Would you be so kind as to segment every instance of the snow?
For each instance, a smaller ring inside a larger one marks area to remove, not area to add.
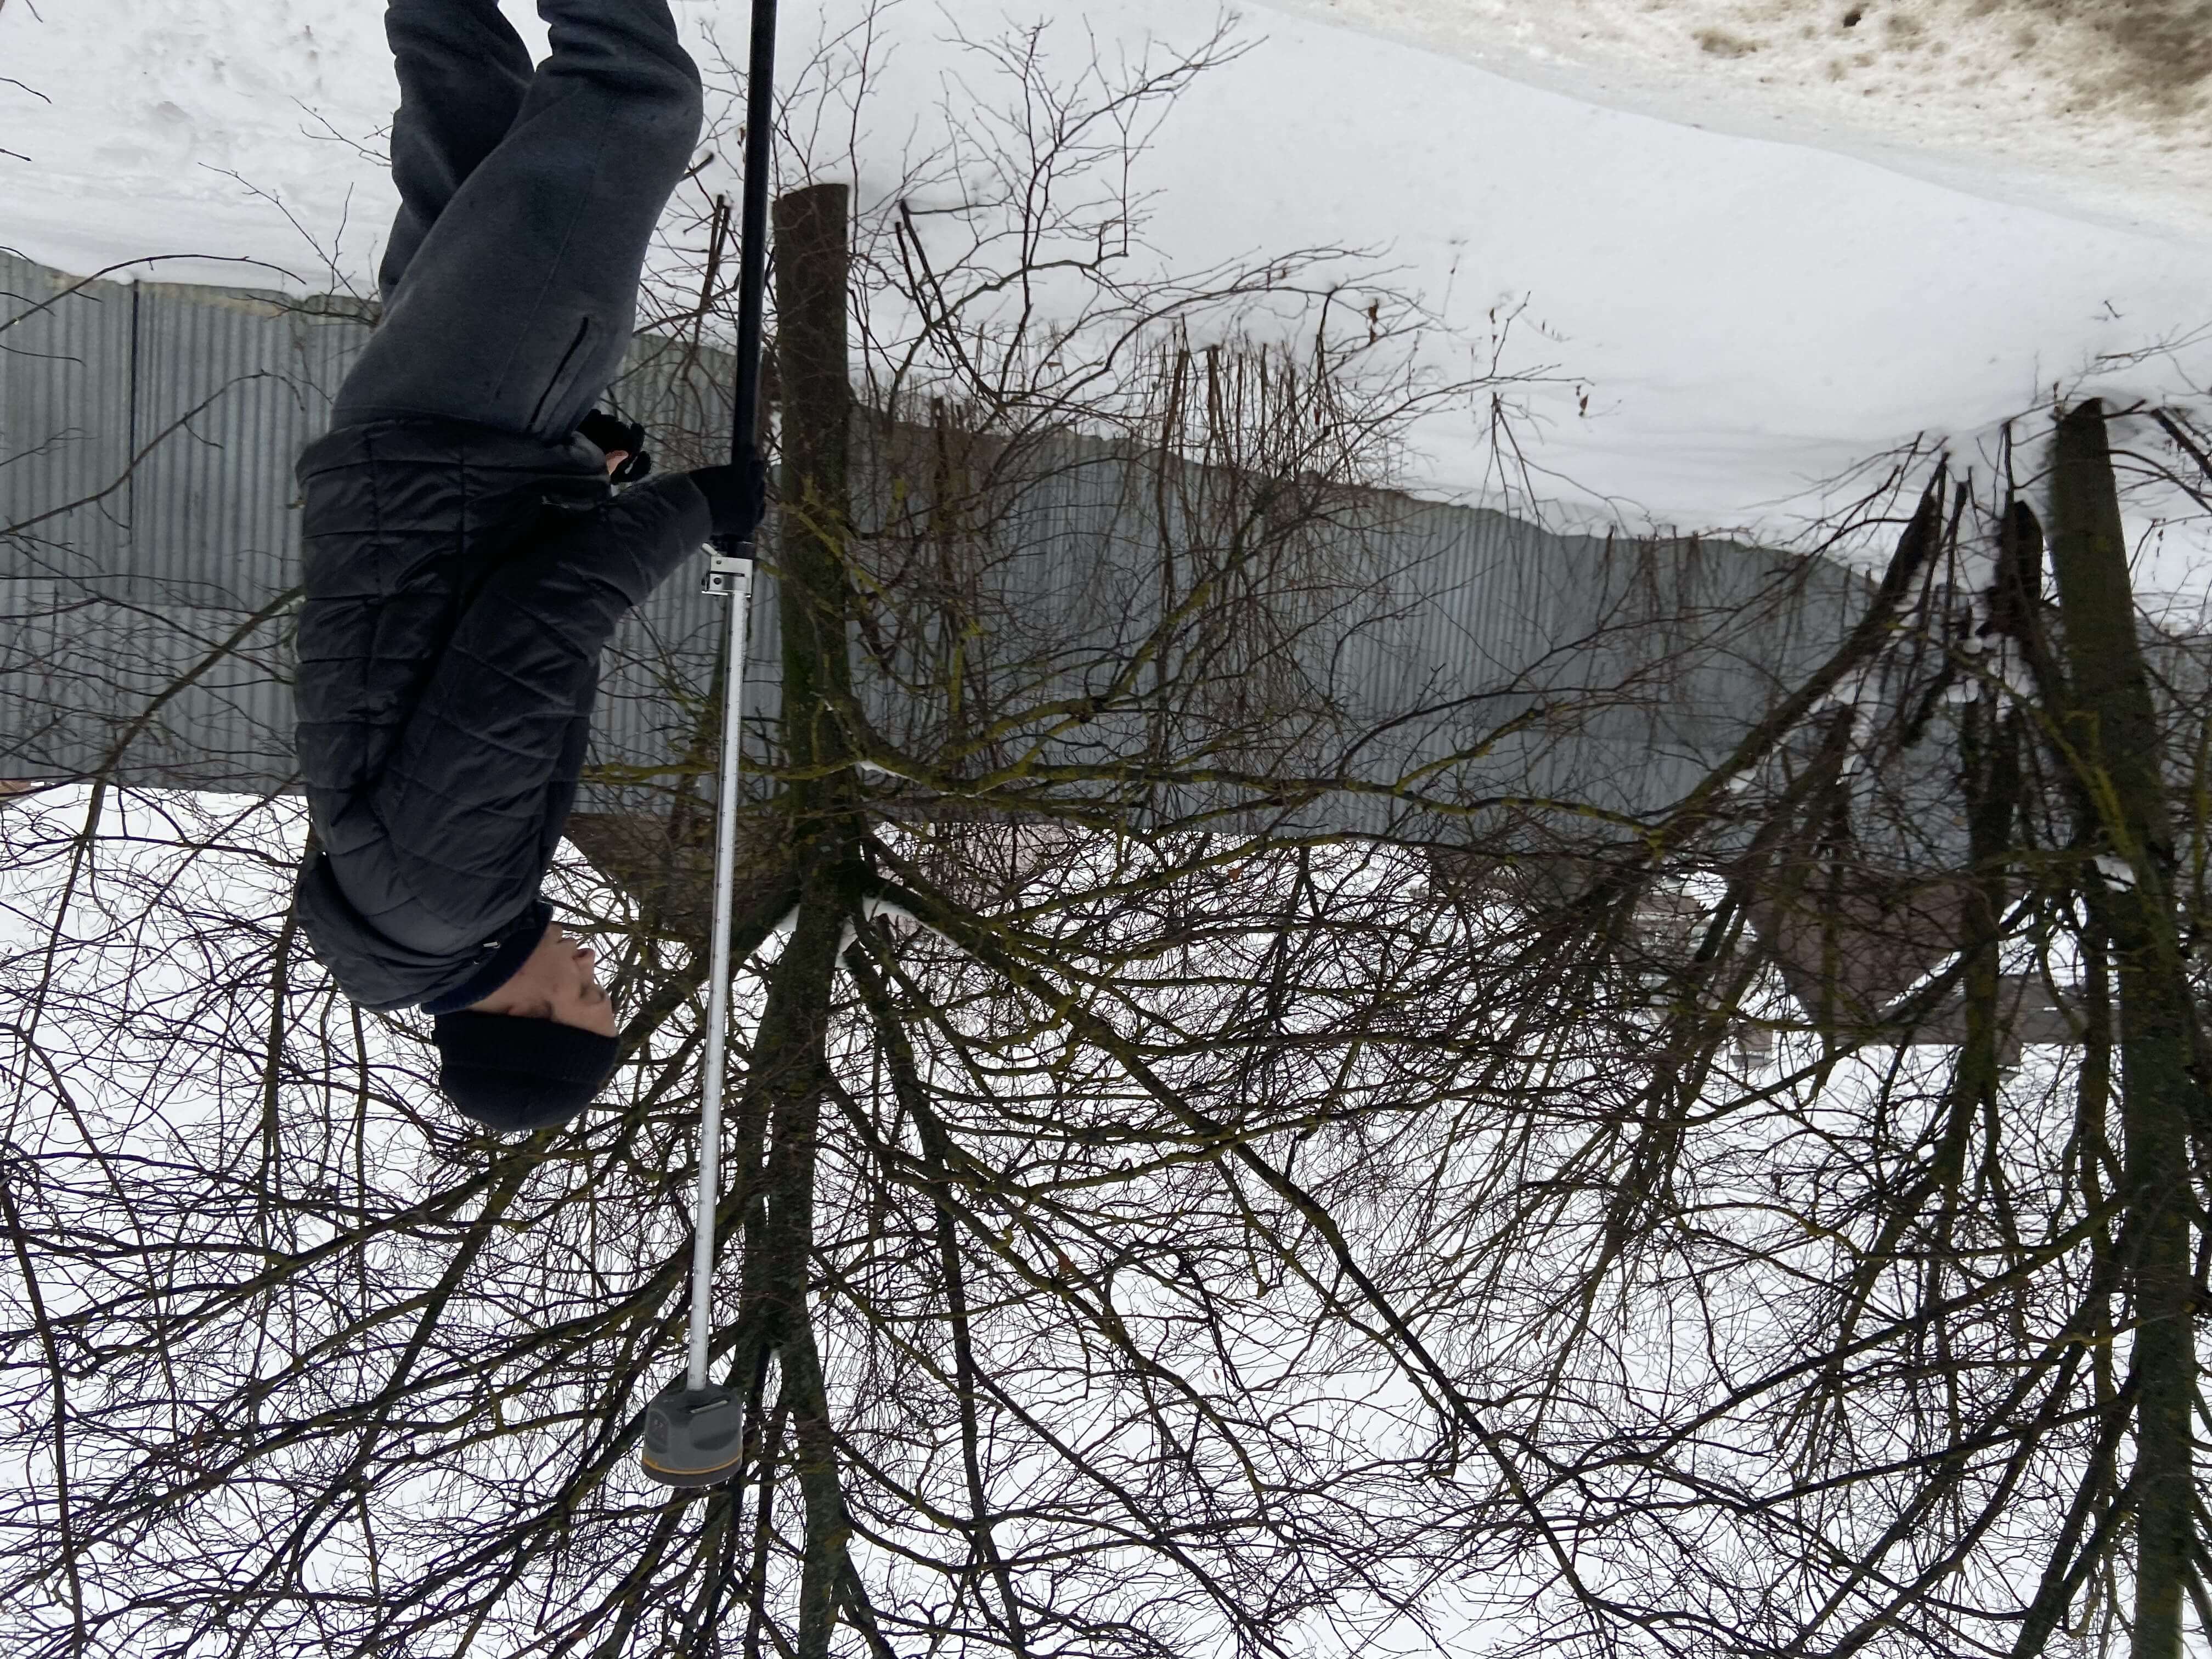
[[[1660,524],[1787,539],[1835,495],[1822,483],[1920,434],[1948,434],[1983,477],[1997,424],[2058,390],[2127,403],[2179,400],[2212,381],[2212,309],[2202,282],[2212,228],[2212,143],[2203,119],[2204,52],[2159,21],[2182,9],[2142,0],[2095,9],[2000,0],[1869,3],[1845,31],[1843,4],[1762,0],[1278,0],[1241,20],[1249,53],[1200,79],[1159,132],[1137,183],[1157,192],[1150,240],[1178,267],[1302,245],[1363,248],[1428,301],[1465,344],[1436,348],[1461,368],[1517,307],[1504,366],[1527,374],[1528,437],[1554,522]],[[394,92],[374,6],[343,0],[0,0],[0,242],[70,270],[180,253],[153,275],[307,289],[366,283],[392,201],[379,155]],[[945,37],[1048,18],[1048,46],[1064,61],[1200,39],[1212,20],[1181,0],[1094,0],[1085,7],[910,1],[885,11],[855,153],[863,201],[928,147],[958,54]],[[1426,423],[1409,483],[1444,498],[1494,502],[1501,485],[1477,409]],[[828,76],[808,54],[862,15],[862,0],[786,6],[787,87]],[[744,55],[744,0],[677,0],[678,15],[702,63]],[[2154,550],[2152,584],[2201,590],[2204,533],[2196,526]]]
[[[2199,0],[2107,0],[2085,6],[2058,0],[1261,0],[1269,9],[1413,45],[1584,100],[1740,136],[1832,149],[1966,191],[2148,232],[2205,240],[2212,228],[2212,22]]]

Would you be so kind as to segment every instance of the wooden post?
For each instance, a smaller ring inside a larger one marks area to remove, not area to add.
[[[848,356],[849,189],[827,183],[783,196],[774,204],[778,356],[783,413],[780,538],[776,556],[783,639],[783,727],[789,763],[802,769],[834,763],[847,750],[835,710],[851,696],[845,628],[852,609],[844,560],[849,532],[848,476],[853,404]],[[800,836],[838,789],[804,781],[797,787]]]

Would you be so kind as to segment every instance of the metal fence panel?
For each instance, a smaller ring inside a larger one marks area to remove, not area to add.
[[[292,787],[289,589],[300,546],[293,458],[326,424],[331,396],[368,330],[357,307],[244,291],[73,280],[0,255],[0,778],[110,777],[119,782],[265,792]],[[1632,544],[1555,535],[1500,514],[1376,492],[1351,501],[1341,547],[1319,550],[1353,574],[1318,586],[1273,666],[1312,693],[1285,720],[1275,758],[1386,781],[1489,740],[1446,781],[1460,795],[1547,794],[1646,813],[1680,796],[1806,666],[1838,639],[1866,599],[1866,585],[1837,568],[1725,543]],[[988,622],[975,667],[1018,704],[1087,693],[1159,623],[1182,558],[1206,537],[1206,499],[1229,482],[1089,437],[1056,434],[1006,504],[970,598]],[[723,611],[684,574],[638,610],[609,652],[594,733],[592,811],[643,811],[662,799],[709,694]],[[625,410],[659,429],[714,433],[726,418],[727,358],[681,340],[643,338],[617,392]],[[889,662],[858,650],[861,706],[891,741],[931,740],[957,716],[924,676],[925,617]],[[764,757],[778,710],[776,599],[772,578],[759,584],[747,672],[752,747]],[[1039,744],[1040,758],[1071,763],[1130,757],[1160,734],[1137,714],[1102,719]],[[855,516],[880,526],[915,486],[896,472],[903,428],[860,449]],[[1402,801],[1337,795],[1309,813],[1313,828],[1373,830],[1412,825]],[[1209,787],[1154,792],[1146,816],[1169,818],[1251,798]],[[1201,701],[1180,706],[1176,740],[1202,748],[1218,725]],[[889,536],[861,556],[891,562],[900,550]]]

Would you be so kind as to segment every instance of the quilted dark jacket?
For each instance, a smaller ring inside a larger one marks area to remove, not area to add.
[[[703,544],[710,532],[708,499],[686,474],[669,474],[614,495],[599,449],[579,437],[559,447],[460,422],[407,419],[336,429],[303,452],[304,603],[298,629],[297,749],[319,849],[300,872],[296,914],[317,954],[353,1000],[373,1010],[433,1001],[464,988],[508,934],[542,923],[538,889],[566,822],[583,758],[601,651],[621,617]]]

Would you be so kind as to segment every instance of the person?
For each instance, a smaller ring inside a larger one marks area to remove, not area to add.
[[[390,143],[400,205],[380,270],[383,315],[335,398],[330,428],[299,459],[304,546],[296,687],[298,757],[313,833],[295,887],[298,926],[344,993],[372,1011],[416,1006],[433,1015],[441,1090],[463,1113],[498,1131],[526,1131],[562,1122],[595,1097],[617,1059],[615,1012],[597,981],[592,952],[562,932],[539,889],[575,796],[603,647],[621,619],[711,536],[749,537],[763,510],[759,462],[665,475],[616,491],[609,475],[644,470],[638,435],[592,409],[620,368],[635,326],[637,286],[652,230],[690,160],[702,121],[699,78],[664,0],[538,0],[552,50],[537,66],[493,0],[390,0],[385,21],[402,92]]]

